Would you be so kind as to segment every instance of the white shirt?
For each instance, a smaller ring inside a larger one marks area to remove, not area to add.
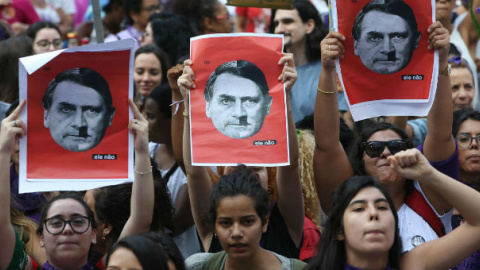
[[[72,14],[72,15],[76,13],[76,9],[75,2],[74,0],[45,0],[56,9],[61,8],[64,12],[66,14]]]
[[[182,254],[183,258],[185,259],[191,255],[200,252],[200,245],[198,239],[195,224],[180,234],[173,237],[173,239]],[[178,195],[178,193],[183,186],[187,184],[187,178],[179,166],[175,171],[170,177],[167,183],[167,187],[171,195],[172,205],[174,205]],[[152,158],[155,156],[158,144],[150,142],[149,147]],[[160,169],[163,178],[168,171],[169,170],[164,171]]]
[[[438,235],[436,233],[425,220],[406,204],[403,204],[397,213],[399,221],[399,233],[402,243],[402,253],[409,251],[415,247],[414,242],[417,246],[421,242],[420,238],[425,242],[438,239]],[[424,197],[434,212],[441,221],[445,229],[445,233],[449,233],[452,229],[451,224],[453,209],[447,213],[442,215],[438,214],[428,201],[419,184],[416,180],[414,186]]]

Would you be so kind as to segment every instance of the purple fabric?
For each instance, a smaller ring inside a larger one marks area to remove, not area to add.
[[[439,171],[457,180],[459,180],[459,168],[458,151],[458,147],[457,145],[454,154],[451,156],[446,160],[439,162],[430,162],[431,165]],[[417,149],[419,149],[423,154],[423,144],[417,147]]]
[[[89,262],[86,262],[88,263],[78,269],[81,270],[93,270],[97,269],[94,265]],[[43,266],[43,269],[48,270],[57,270],[59,269],[53,266],[47,261]]]
[[[480,255],[479,251],[477,251],[471,255],[455,267],[452,268],[452,270],[476,270],[480,269]],[[460,215],[454,215],[453,219],[452,220],[452,228],[454,229],[458,227],[461,223],[463,221],[463,217]]]
[[[140,46],[140,42],[139,40],[142,35],[142,32],[136,29],[135,27],[131,26],[127,26],[127,28],[120,32],[116,34],[109,34],[105,39],[105,43],[112,42],[125,39],[132,38],[136,41],[135,44],[135,50],[137,50]]]
[[[14,207],[21,211],[28,217],[34,220],[38,223],[40,219],[41,213],[43,206],[46,202],[46,200],[42,193],[37,192],[31,193],[19,194],[19,182],[17,173],[15,172],[14,165],[12,165],[10,171],[10,189]]]
[[[353,266],[348,264],[349,263],[345,263],[345,265],[344,269],[347,270],[364,270],[360,268],[358,268]],[[391,270],[391,266],[389,265],[384,269],[387,270]]]
[[[453,270],[475,270],[480,269],[480,253],[477,251],[458,265],[455,267],[451,269]]]

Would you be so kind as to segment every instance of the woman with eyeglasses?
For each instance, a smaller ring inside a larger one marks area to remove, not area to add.
[[[95,230],[96,225],[93,212],[84,201],[82,197],[66,194],[54,198],[45,206],[40,219],[40,224],[37,232],[41,240],[41,245],[46,250],[48,261],[43,265],[43,269],[98,269],[87,260],[91,246],[97,242]],[[10,195],[9,180],[10,152],[19,139],[26,134],[26,125],[19,117],[25,103],[24,99],[17,108],[6,118],[2,121],[0,136],[0,183],[1,187],[0,192],[0,244],[0,269],[36,269],[37,264],[25,254],[23,244],[11,225],[10,214]],[[148,123],[131,100],[128,100],[135,118],[130,120],[128,129],[135,134],[134,144],[135,148],[135,178],[131,203],[132,213],[123,230],[120,238],[130,235],[148,231],[148,228],[139,225],[151,222],[154,202],[153,185],[153,180],[148,147]]]
[[[457,142],[459,150],[459,172],[460,180],[467,184],[472,186],[478,190],[480,190],[480,146],[479,142],[480,128],[480,112],[472,109],[468,109],[455,112],[458,116],[455,121],[453,127],[453,134]]]
[[[399,217],[400,234],[402,239],[403,248],[402,252],[407,252],[419,244],[433,240],[451,230],[451,205],[442,197],[428,187],[406,178],[396,173],[390,166],[387,160],[389,156],[412,147],[405,132],[389,123],[376,123],[363,131],[351,153],[350,160],[339,141],[339,116],[336,93],[337,89],[335,66],[335,60],[343,57],[345,48],[343,43],[345,36],[337,32],[330,32],[321,43],[322,65],[322,71],[319,81],[315,109],[315,127],[316,147],[314,157],[314,170],[318,193],[322,208],[328,215],[333,191],[336,187],[340,186],[344,180],[355,175],[370,175],[379,180],[389,193],[392,198]],[[424,144],[421,149],[430,162],[438,169],[454,178],[458,178],[458,168],[455,143],[450,133],[452,120],[452,106],[449,76],[440,74],[434,103],[428,115],[428,134]],[[438,21],[428,27],[428,47],[429,51],[438,50],[440,59],[439,64],[441,70],[448,66],[449,36],[448,30],[441,26]]]
[[[40,21],[33,24],[28,28],[26,33],[33,41],[33,54],[38,54],[58,50],[63,48],[63,44],[62,35],[59,28],[53,23],[46,21]]]
[[[479,142],[480,126],[480,112],[470,109],[465,109],[463,110],[459,110],[454,113],[453,133],[452,133],[456,140],[458,147],[459,171],[459,178],[462,182],[480,192],[480,146]],[[454,270],[467,270],[469,265],[480,265],[480,253],[477,251],[468,258],[457,266]],[[454,229],[463,223],[463,214],[458,212],[458,209],[455,209],[453,215],[452,222],[452,226]]]

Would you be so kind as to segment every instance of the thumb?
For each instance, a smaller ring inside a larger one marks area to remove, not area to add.
[[[391,168],[395,170],[396,171],[400,170],[399,169],[399,166],[397,161],[394,156],[389,156],[387,159],[390,163]]]

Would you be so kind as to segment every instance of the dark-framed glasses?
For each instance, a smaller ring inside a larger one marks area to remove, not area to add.
[[[63,41],[60,39],[55,39],[51,41],[44,39],[36,42],[37,46],[41,47],[42,48],[47,48],[51,45],[52,45],[56,48],[61,48],[63,45]]]
[[[48,233],[55,235],[61,234],[64,230],[67,224],[69,224],[72,230],[76,233],[81,234],[86,232],[90,226],[90,219],[85,216],[76,216],[69,220],[61,219],[63,218],[55,217],[49,218],[44,221],[44,225]]]
[[[480,146],[479,144],[479,140],[480,134],[479,134],[476,136],[471,136],[470,134],[466,133],[462,133],[458,135],[457,135],[456,139],[458,147],[461,149],[468,149],[471,145],[474,139],[475,139],[477,146]]]
[[[371,158],[380,157],[386,146],[389,150],[392,155],[393,155],[401,151],[409,149],[411,145],[410,141],[406,140],[393,140],[389,141],[373,141],[363,142],[363,146],[366,154]]]

